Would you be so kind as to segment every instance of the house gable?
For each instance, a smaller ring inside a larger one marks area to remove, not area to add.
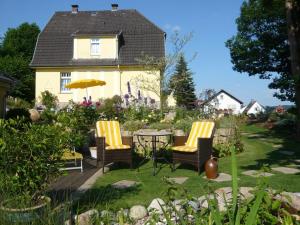
[[[244,103],[229,93],[223,90],[220,90],[220,91],[211,97],[206,101],[203,103],[201,104],[205,106],[210,106],[218,110],[232,109],[230,110],[232,110],[234,114],[239,114],[241,110],[243,104]]]

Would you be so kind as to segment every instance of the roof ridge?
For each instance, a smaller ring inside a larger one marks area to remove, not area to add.
[[[73,14],[77,15],[75,14],[84,13],[100,12],[111,12],[115,13],[121,11],[137,11],[134,9],[120,9],[116,11],[108,10],[86,10],[78,11],[77,13],[73,13]],[[72,12],[70,11],[55,11],[55,13],[70,13],[72,14]]]

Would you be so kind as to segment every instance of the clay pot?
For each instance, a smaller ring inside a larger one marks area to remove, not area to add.
[[[205,169],[206,177],[209,179],[213,179],[217,178],[218,174],[218,165],[216,159],[216,158],[211,156],[211,158],[210,159],[206,161],[205,165]]]

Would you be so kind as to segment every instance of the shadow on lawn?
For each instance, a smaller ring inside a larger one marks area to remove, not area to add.
[[[141,189],[141,185],[137,185],[133,187],[121,189],[117,189],[112,186],[111,184],[104,186],[95,187],[87,191],[75,205],[74,203],[74,207],[78,209],[79,207],[80,211],[84,210],[87,210],[92,208],[103,209],[110,209],[109,207],[110,203],[111,203],[124,197],[130,197],[138,194],[139,193]]]
[[[275,165],[282,166],[287,166],[293,164],[295,165],[295,168],[300,167],[300,161],[295,161],[300,159],[300,142],[293,139],[289,131],[283,130],[282,131],[276,130],[267,130],[259,132],[245,136],[250,140],[259,140],[263,142],[268,143],[272,146],[273,150],[267,153],[265,158],[255,160],[256,164],[244,166],[241,168],[248,170],[257,170],[267,165],[271,166]],[[288,155],[290,151],[292,155]]]

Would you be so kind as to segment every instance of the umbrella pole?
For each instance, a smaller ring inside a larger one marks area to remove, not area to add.
[[[87,87],[86,89],[86,99],[88,100],[89,99],[88,94]]]

